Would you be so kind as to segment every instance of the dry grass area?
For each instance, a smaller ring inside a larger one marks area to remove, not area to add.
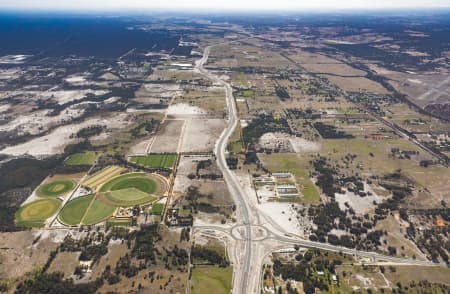
[[[65,278],[69,278],[74,272],[76,267],[79,263],[78,259],[80,254],[80,252],[59,252],[55,258],[52,262],[48,270],[46,271],[51,272],[62,272]]]
[[[23,232],[4,233],[0,233],[0,279],[14,279],[34,270],[37,267],[42,267],[48,259],[50,252],[56,248],[58,244],[47,239],[38,240],[32,231],[21,231]],[[36,241],[35,245],[32,241]]]
[[[415,202],[415,205],[423,205],[423,207],[431,207],[440,206],[440,200],[449,198],[450,184],[450,170],[440,165],[435,165],[425,168],[419,166],[419,161],[423,159],[430,159],[429,155],[408,141],[400,139],[374,140],[354,139],[349,140],[345,139],[329,139],[322,140],[323,154],[336,160],[339,160],[347,154],[356,154],[356,163],[363,166],[359,172],[382,175],[394,172],[399,169],[418,184],[423,193],[417,195],[417,198],[409,200]],[[392,147],[407,151],[419,151],[419,156],[416,156],[409,160],[405,159],[394,158],[390,155]],[[358,170],[354,166],[353,170]]]
[[[226,125],[226,121],[221,119],[195,119],[191,120],[187,120],[182,138],[181,147],[181,152],[207,152],[212,151],[214,147],[216,142]]]
[[[350,92],[366,91],[374,93],[383,94],[388,94],[389,92],[380,84],[364,77],[344,77],[329,75],[322,75],[325,77],[332,83],[344,90]]]
[[[128,251],[127,246],[125,241],[122,245],[122,243],[118,243],[112,244],[108,246],[108,253],[100,258],[99,262],[93,267],[92,272],[89,279],[94,280],[102,275],[103,271],[104,271],[105,267],[109,265],[112,269],[113,268],[115,267],[120,257],[124,256]]]
[[[385,235],[381,238],[387,241],[385,248],[387,252],[387,246],[392,246],[396,248],[398,255],[407,257],[411,258],[414,256],[419,260],[426,260],[426,259],[421,252],[414,243],[405,237],[408,224],[400,219],[397,212],[395,216],[391,215],[385,219],[377,223],[375,229],[389,232],[388,235]]]
[[[449,279],[450,273],[450,269],[442,267],[405,266],[397,266],[391,267],[385,266],[384,274],[381,270],[379,266],[359,266],[341,265],[343,266],[338,266],[336,270],[339,276],[340,284],[340,290],[346,293],[353,291],[363,291],[370,288],[376,290],[376,293],[379,293],[380,289],[385,289],[385,291],[397,287],[397,283],[401,283],[402,287],[407,286],[412,282],[427,281],[431,283],[450,285]],[[426,293],[443,293],[441,292],[435,292],[430,289],[427,290],[431,291]]]
[[[225,94],[223,89],[219,87],[210,87],[198,90],[186,89],[182,95],[175,97],[173,104],[185,104],[196,107],[200,108],[205,112],[205,116],[213,118],[224,118],[227,113],[227,108],[226,103]]]
[[[308,71],[315,73],[326,73],[343,76],[364,76],[367,74],[365,72],[352,67],[336,59],[331,58],[321,54],[312,53],[303,51],[299,51],[294,53],[289,54],[289,58],[293,59],[297,63]]]
[[[177,152],[179,144],[180,138],[185,120],[166,120],[161,126],[156,134],[154,139],[150,146],[150,152],[158,153],[169,152]]]

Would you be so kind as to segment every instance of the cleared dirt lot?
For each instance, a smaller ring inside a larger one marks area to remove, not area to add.
[[[179,144],[180,138],[185,120],[166,120],[161,126],[160,130],[158,131],[154,140],[150,145],[150,152],[156,153],[169,152],[177,152]]]
[[[203,119],[201,120],[190,120],[186,121],[184,133],[182,136],[181,151],[184,152],[205,152],[212,151],[216,142],[226,125],[226,121],[221,119]]]

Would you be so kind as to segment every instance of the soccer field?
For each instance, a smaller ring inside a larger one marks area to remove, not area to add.
[[[92,165],[95,161],[98,155],[94,152],[86,152],[84,153],[76,153],[71,155],[65,160],[65,164],[68,165]]]
[[[139,165],[152,168],[172,168],[175,164],[177,158],[177,154],[148,154],[150,155],[142,156],[135,156],[130,158],[130,161]]]

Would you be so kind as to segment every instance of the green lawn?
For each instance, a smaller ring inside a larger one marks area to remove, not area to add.
[[[106,219],[112,215],[115,210],[115,208],[116,207],[105,204],[100,201],[96,199],[95,199],[84,216],[82,220],[82,224],[89,225],[96,224]]]
[[[98,155],[94,152],[85,152],[83,153],[76,153],[71,155],[66,159],[65,164],[68,165],[92,165],[95,161]]]
[[[140,191],[145,193],[150,194],[154,193],[157,189],[157,183],[151,179],[147,177],[138,177],[134,178],[129,178],[125,180],[120,181],[116,181],[111,187],[110,190],[113,191],[131,188],[134,188]]]
[[[135,156],[130,158],[130,161],[139,165],[152,168],[173,168],[174,165],[176,161],[177,155],[175,154],[148,154],[150,155],[142,156]]]
[[[27,204],[19,208],[15,215],[15,223],[17,226],[28,227],[40,227],[44,225],[45,220],[55,214],[61,205],[61,201],[57,199],[53,199],[44,199],[35,201]]]
[[[103,184],[99,190],[101,192],[106,192],[112,190],[112,187],[116,185],[123,185],[120,183],[125,183],[130,179],[137,178],[141,179],[146,178],[146,174],[142,172],[138,172],[134,173],[129,173],[122,175],[116,177],[108,181],[104,184]]]
[[[212,288],[215,294],[229,294],[231,290],[232,286],[232,273],[233,271],[232,267],[223,268],[212,266],[198,266],[192,269],[192,275],[191,294],[207,294],[212,293]]]
[[[64,206],[59,215],[59,220],[63,223],[71,226],[78,225],[81,221],[86,211],[93,199],[95,195],[89,195],[87,196],[82,196],[70,201]]]
[[[103,193],[101,197],[105,197],[110,204],[119,207],[127,207],[149,203],[156,200],[157,198],[150,195],[139,190],[135,188],[128,188],[120,190],[112,191]]]
[[[118,226],[131,226],[132,222],[131,219],[109,219],[111,220],[107,220],[106,225],[111,227]]]
[[[72,190],[75,186],[76,185],[74,181],[70,180],[54,180],[56,181],[51,181],[44,184],[40,186],[36,192],[38,196],[43,197],[54,197],[58,196],[63,195]]]
[[[155,203],[157,204],[152,205],[152,214],[155,215],[161,215],[164,208],[164,204],[159,203]]]

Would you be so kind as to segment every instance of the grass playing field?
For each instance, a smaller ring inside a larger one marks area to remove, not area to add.
[[[43,197],[54,197],[65,194],[71,190],[75,187],[75,182],[74,182],[70,180],[56,180],[44,184],[40,186],[36,192],[38,196]]]
[[[84,216],[82,220],[82,223],[86,225],[93,225],[105,220],[113,214],[116,208],[113,206],[108,205],[96,199],[94,199]]]
[[[103,194],[99,197],[103,197],[107,199],[108,204],[115,206],[122,207],[126,207],[143,204],[155,201],[157,198],[141,191],[135,188],[127,188],[125,189],[119,190],[102,193]]]
[[[94,152],[85,152],[83,153],[78,153],[70,155],[65,161],[66,166],[67,165],[92,165],[95,161],[98,155]]]
[[[211,289],[214,289],[214,293],[221,294],[221,293],[226,294],[230,293],[232,284],[232,274],[233,270],[232,267],[223,268],[212,266],[198,266],[192,269],[192,294],[202,294],[211,293]]]
[[[154,193],[157,189],[157,182],[151,179],[144,173],[131,173],[122,175],[113,179],[106,183],[100,188],[100,192],[114,191],[127,188],[135,188],[141,191],[149,194]]]
[[[23,206],[16,212],[15,217],[15,222],[17,226],[32,227],[39,227],[44,225],[44,221],[56,213],[56,212],[62,203],[58,199],[44,199],[35,201],[30,203]]]
[[[64,206],[59,215],[59,220],[63,223],[71,226],[78,225],[81,221],[86,211],[93,199],[95,195],[89,195],[87,196],[82,196],[70,201]]]
[[[146,166],[144,167],[159,168],[173,168],[174,165],[176,161],[177,155],[175,154],[148,154],[150,155],[142,156],[135,156],[130,158],[130,161],[139,165]]]

